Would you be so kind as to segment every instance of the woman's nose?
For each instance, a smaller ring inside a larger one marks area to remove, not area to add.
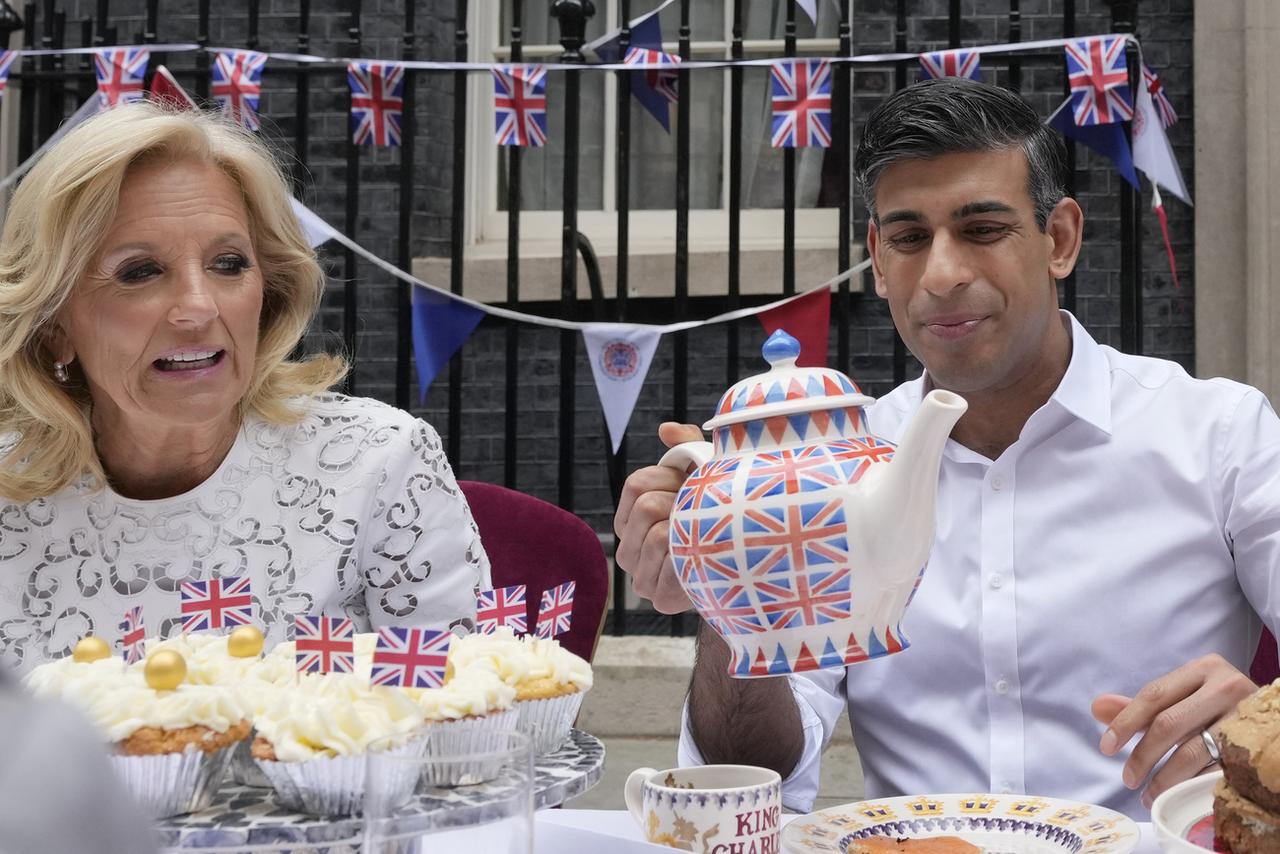
[[[201,264],[192,269],[185,269],[174,283],[175,288],[174,301],[169,313],[169,321],[176,325],[187,327],[198,327],[207,324],[218,316],[218,308],[209,274]]]

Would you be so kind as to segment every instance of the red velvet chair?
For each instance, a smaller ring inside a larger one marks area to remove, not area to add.
[[[530,631],[534,628],[542,592],[567,581],[576,582],[570,631],[557,637],[564,647],[590,661],[603,625],[610,583],[606,557],[596,532],[577,516],[543,500],[501,486],[475,481],[458,481],[474,516],[490,564],[494,588],[522,584],[527,586],[527,615]]]
[[[1262,685],[1268,684],[1280,677],[1280,658],[1277,653],[1277,641],[1270,631],[1264,628],[1256,654],[1251,666],[1250,675],[1255,684]]]

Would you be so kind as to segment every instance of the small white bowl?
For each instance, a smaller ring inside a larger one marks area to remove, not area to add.
[[[1158,796],[1152,806],[1152,823],[1159,843],[1165,854],[1205,854],[1206,849],[1188,840],[1188,831],[1207,816],[1211,818],[1213,810],[1213,789],[1224,775],[1219,771],[1214,773],[1198,776],[1175,785]]]

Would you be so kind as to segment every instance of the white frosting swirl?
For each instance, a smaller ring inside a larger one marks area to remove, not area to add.
[[[585,691],[591,687],[593,680],[590,664],[580,657],[566,650],[555,639],[538,639],[527,635],[519,637],[508,627],[503,626],[492,634],[471,634],[453,641],[450,648],[449,659],[453,672],[459,674],[477,666],[492,670],[509,685],[516,685],[537,680],[550,678],[557,684]]]
[[[411,690],[428,721],[456,720],[464,717],[485,715],[492,711],[499,711],[511,708],[516,694],[515,689],[506,683],[493,671],[483,667],[474,667],[456,675],[442,688]]]

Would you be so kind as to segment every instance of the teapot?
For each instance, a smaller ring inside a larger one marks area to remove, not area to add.
[[[779,329],[762,346],[771,370],[735,383],[721,398],[714,417],[704,424],[713,441],[686,442],[669,449],[659,464],[690,472],[677,495],[669,523],[670,553],[679,582],[700,615],[731,649],[730,675],[743,678],[771,676],[846,665],[899,652],[910,645],[899,624],[924,571],[934,538],[936,492],[942,451],[951,430],[968,406],[956,393],[935,389],[925,397],[897,445],[868,433],[864,407],[873,402],[846,375],[832,369],[796,367],[801,347],[796,339]]]

